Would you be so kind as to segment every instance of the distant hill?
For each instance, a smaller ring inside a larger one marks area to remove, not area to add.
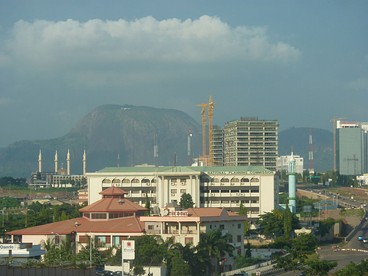
[[[29,177],[31,173],[38,170],[38,151],[42,149],[42,171],[54,172],[54,156],[57,149],[59,166],[66,168],[66,155],[69,147],[71,156],[71,174],[82,174],[82,164],[83,150],[86,149],[87,159],[87,172],[95,171],[108,166],[129,166],[146,163],[154,164],[154,136],[157,135],[159,156],[158,161],[159,165],[188,165],[187,148],[187,138],[188,130],[192,131],[192,152],[194,156],[198,156],[200,152],[201,134],[201,129],[198,123],[185,113],[177,110],[125,105],[104,105],[96,108],[79,121],[67,135],[56,139],[33,141],[21,141],[11,144],[7,148],[0,150],[0,176]]]
[[[279,155],[290,155],[292,148],[294,153],[304,158],[304,168],[308,169],[309,136],[310,128],[312,132],[314,163],[314,167],[316,172],[323,172],[332,169],[333,163],[333,136],[332,132],[327,130],[315,128],[294,127],[279,132]]]
[[[82,174],[82,160],[84,148],[87,154],[87,171],[92,172],[108,166],[130,166],[142,164],[154,164],[154,136],[157,135],[159,156],[158,165],[188,165],[187,148],[187,139],[188,129],[192,134],[192,153],[194,157],[201,155],[201,127],[197,122],[185,113],[178,110],[126,105],[103,105],[94,109],[78,122],[69,133],[59,138],[47,140],[27,141],[18,141],[5,148],[0,149],[0,176],[28,177],[38,169],[38,154],[41,148],[43,171],[54,172],[54,156],[57,149],[59,166],[66,169],[66,155],[69,147],[71,155],[71,174]],[[290,128],[279,133],[279,155],[289,155],[293,146],[294,153],[304,157],[305,167],[308,168],[308,144],[309,128]],[[321,171],[330,170],[332,166],[332,132],[320,129],[312,129],[313,135],[315,171]]]

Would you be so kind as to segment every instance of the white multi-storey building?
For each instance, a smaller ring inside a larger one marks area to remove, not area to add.
[[[100,192],[112,186],[119,187],[127,192],[126,197],[130,200],[144,206],[148,199],[152,206],[156,206],[160,208],[164,208],[169,204],[175,202],[179,203],[183,193],[190,194],[196,207],[221,207],[233,211],[238,211],[241,204],[248,210],[248,218],[258,218],[260,214],[269,212],[276,208],[278,204],[278,187],[274,172],[266,169],[260,166],[233,166],[225,167],[221,166],[219,167],[120,167],[106,168],[96,172],[91,173],[87,173],[88,189],[88,204],[91,204],[101,199]]]
[[[278,155],[278,122],[275,120],[260,120],[253,118],[242,118],[239,120],[231,121],[225,124],[224,131],[224,164],[228,166],[263,166],[272,171],[276,171],[276,159]]]
[[[292,155],[294,154],[291,155],[287,155],[278,157],[277,160],[277,171],[284,171],[288,172],[288,165],[292,160],[295,161],[295,172],[299,174],[303,175],[304,165],[304,158],[298,155]]]

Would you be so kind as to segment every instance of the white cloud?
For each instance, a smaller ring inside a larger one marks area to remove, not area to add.
[[[186,63],[211,62],[221,60],[293,61],[298,59],[301,53],[298,49],[283,42],[271,42],[264,28],[247,27],[243,26],[233,28],[216,17],[203,16],[195,20],[188,19],[183,21],[178,19],[157,20],[152,17],[147,17],[132,21],[121,20],[113,21],[104,21],[97,19],[81,22],[74,20],[59,21],[55,22],[39,20],[34,22],[19,21],[13,26],[11,38],[7,41],[7,47],[4,51],[15,64],[52,68],[68,66],[96,66],[106,64],[120,64],[126,62],[147,62]],[[5,60],[4,55],[1,59]]]

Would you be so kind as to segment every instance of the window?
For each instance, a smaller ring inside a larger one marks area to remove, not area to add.
[[[241,235],[237,235],[237,242],[242,242],[241,237]]]
[[[107,214],[105,213],[92,213],[91,219],[105,219],[107,218]]]
[[[240,229],[241,228],[241,224],[238,224],[238,229]]]
[[[180,193],[186,193],[186,189],[180,189]]]
[[[185,244],[193,244],[193,237],[185,237]]]
[[[218,227],[222,230],[226,229],[224,228],[226,227],[222,224]]]
[[[101,247],[108,243],[110,243],[110,236],[96,236],[96,245]]]
[[[121,244],[120,243],[121,237],[119,236],[113,236],[113,246],[117,246]]]
[[[79,242],[82,243],[89,243],[89,236],[87,235],[81,235],[83,236],[79,236]]]
[[[177,193],[177,189],[171,189],[171,193],[173,194]]]

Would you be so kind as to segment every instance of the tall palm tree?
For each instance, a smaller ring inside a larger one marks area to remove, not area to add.
[[[222,232],[219,228],[206,233],[201,233],[200,240],[197,247],[198,253],[203,256],[207,256],[210,260],[212,264],[208,267],[210,275],[213,270],[216,274],[218,271],[218,265],[222,258],[223,258],[227,255],[229,256],[233,256],[233,252],[234,248],[232,244],[229,243],[230,239],[230,234],[222,234]]]

